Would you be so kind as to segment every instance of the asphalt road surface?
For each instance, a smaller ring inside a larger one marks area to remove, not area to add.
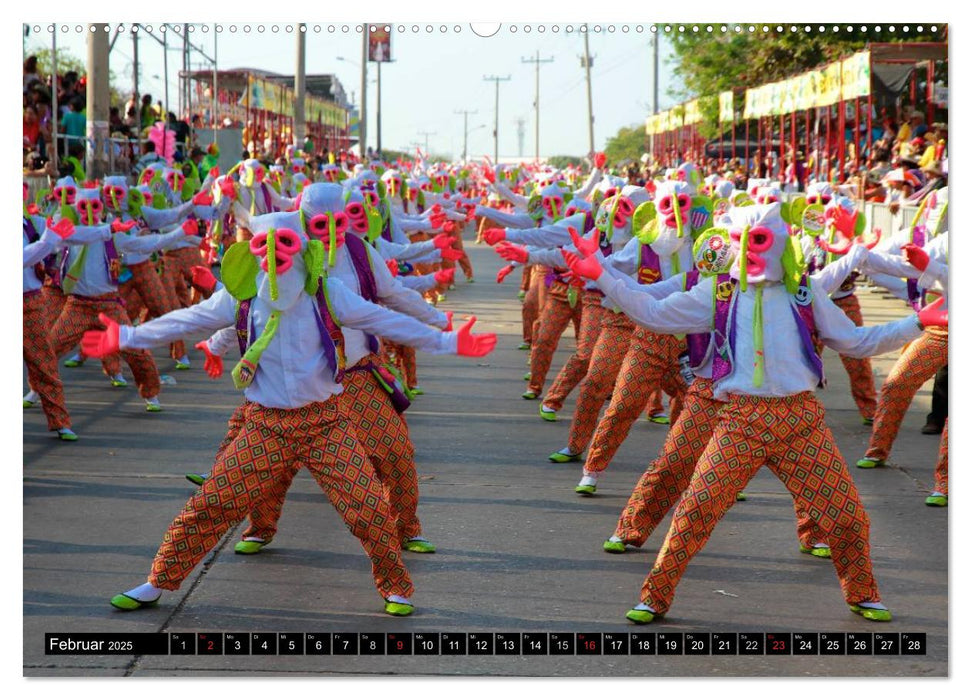
[[[202,372],[202,354],[192,350],[193,369],[178,373],[162,349],[155,353],[161,371],[178,382],[162,388],[163,413],[147,414],[135,388],[111,389],[96,362],[61,371],[79,442],[63,444],[49,435],[40,409],[24,411],[24,675],[146,676],[254,674],[383,674],[561,676],[945,676],[948,656],[948,511],[923,505],[932,488],[938,437],[919,434],[931,400],[928,383],[908,412],[887,469],[851,470],[869,514],[875,575],[895,621],[888,624],[869,623],[846,609],[831,562],[798,554],[791,499],[777,479],[763,469],[747,487],[748,500],[733,507],[687,570],[669,614],[660,624],[637,628],[624,618],[656,556],[669,520],[639,549],[618,557],[601,551],[635,482],[662,445],[666,428],[639,420],[590,499],[574,494],[581,465],[552,465],[545,456],[565,445],[574,395],[553,424],[538,419],[538,403],[521,400],[526,353],[517,350],[521,329],[516,275],[496,286],[497,257],[485,247],[467,244],[477,275],[475,285],[460,279],[441,307],[479,316],[478,329],[500,333],[498,349],[485,359],[419,356],[419,380],[426,392],[406,413],[417,452],[424,534],[439,547],[436,555],[404,554],[416,585],[416,614],[404,619],[385,616],[363,551],[306,472],[297,475],[275,541],[257,557],[233,555],[243,526],[236,526],[177,592],[165,594],[158,608],[124,613],[109,607],[109,597],[144,581],[163,532],[194,489],[182,474],[207,470],[239,396],[228,375],[214,382]],[[260,632],[733,633],[925,633],[927,654],[883,656],[556,655],[366,656],[44,655],[44,633],[81,632]],[[863,455],[869,434],[852,403],[845,372],[834,352],[824,354],[830,386],[821,393],[837,443],[850,464]],[[904,316],[904,304],[865,290],[859,294],[868,324]],[[898,354],[892,353],[873,359],[878,389]],[[569,330],[558,349],[549,382],[575,345]]]

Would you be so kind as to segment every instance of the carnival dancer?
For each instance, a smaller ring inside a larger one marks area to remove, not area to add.
[[[200,304],[176,311],[135,328],[121,327],[103,315],[107,330],[87,333],[84,350],[93,357],[131,347],[152,347],[185,335],[237,325],[247,352],[233,371],[234,383],[245,390],[246,402],[239,431],[217,458],[212,473],[171,524],[156,555],[147,582],[112,598],[112,605],[126,611],[156,604],[164,590],[176,590],[231,526],[240,521],[253,506],[276,493],[285,476],[306,465],[371,559],[374,583],[385,602],[384,611],[393,615],[411,615],[413,586],[401,555],[394,517],[378,477],[358,439],[353,423],[338,399],[346,367],[341,324],[403,340],[419,339],[426,351],[477,356],[490,352],[496,336],[471,334],[472,319],[456,333],[443,333],[361,299],[336,278],[323,278],[324,260],[336,250],[325,251],[321,240],[308,241],[300,231],[300,216],[297,212],[253,217],[253,240],[235,245],[222,263],[225,287]]]
[[[807,276],[799,263],[797,250],[777,204],[742,207],[732,211],[730,237],[737,251],[729,279],[703,279],[688,292],[672,294],[659,301],[643,298],[638,321],[661,333],[715,333],[713,365],[714,399],[728,400],[675,513],[673,523],[641,592],[641,602],[626,614],[629,620],[643,625],[668,612],[676,586],[692,557],[703,547],[715,525],[732,504],[736,495],[764,463],[773,464],[781,481],[826,536],[849,609],[869,620],[890,621],[890,611],[881,603],[869,555],[869,519],[825,420],[825,411],[812,392],[823,380],[822,365],[813,343],[813,333],[839,352],[864,356],[888,351],[918,337],[924,325],[946,323],[946,317],[933,304],[914,316],[880,326],[856,327]],[[574,264],[574,272],[599,281],[604,272],[594,255]],[[604,281],[605,292],[612,293],[619,282]]]

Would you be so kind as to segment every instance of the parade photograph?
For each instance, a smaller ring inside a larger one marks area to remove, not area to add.
[[[299,679],[354,687],[356,678],[452,679],[451,694],[472,678],[623,679],[631,692],[650,679],[864,679],[880,684],[870,692],[951,695],[960,667],[950,586],[963,539],[949,534],[949,413],[949,25],[914,8],[861,8],[867,23],[804,8],[803,22],[727,22],[778,18],[768,6],[694,10],[695,20],[618,7],[605,20],[532,8],[546,21],[442,15],[413,20],[389,4],[328,11],[323,7],[201,18],[193,8],[146,9],[145,22],[92,22],[51,10],[22,20],[22,475],[9,500],[22,511],[22,653],[11,643],[12,670],[34,689],[52,677],[153,679],[222,678]],[[890,686],[896,678],[934,680],[933,687]]]

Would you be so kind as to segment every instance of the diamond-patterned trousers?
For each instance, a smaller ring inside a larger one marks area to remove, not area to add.
[[[232,442],[218,456],[210,476],[189,500],[167,530],[153,562],[149,582],[160,589],[175,590],[232,526],[242,520],[255,502],[277,494],[285,480],[281,476],[307,466],[354,536],[358,538],[371,560],[375,584],[382,596],[413,594],[413,585],[402,558],[393,516],[376,473],[357,439],[353,426],[337,400],[333,399],[291,410],[271,409],[253,403],[245,404],[242,426]]]
[[[935,471],[935,490],[945,495],[948,495],[948,427],[949,419],[946,420],[940,442],[938,458]]]
[[[70,417],[66,409],[62,383],[59,377],[56,357],[53,352],[48,331],[49,323],[45,300],[43,294],[39,291],[23,294],[23,357],[26,365],[29,386],[39,394],[49,430],[72,427]]]
[[[572,319],[575,329],[582,329],[583,303],[578,299],[576,306],[571,308],[565,294],[549,293],[545,307],[541,311],[538,332],[534,337],[530,352],[530,366],[531,378],[527,389],[538,394],[542,392],[549,369],[560,338]]]
[[[160,317],[177,307],[172,307],[162,279],[152,261],[147,260],[143,262],[127,266],[133,275],[128,281],[120,286],[119,290],[125,303],[126,311],[133,321],[140,317],[144,308],[148,313],[147,318],[151,319]],[[170,354],[173,359],[181,359],[185,354],[185,348],[184,341],[179,340],[170,344]]]
[[[880,600],[873,574],[869,548],[869,520],[847,467],[825,422],[825,409],[810,391],[786,397],[774,398],[735,395],[722,410],[713,434],[701,456],[685,494],[676,507],[672,523],[652,569],[641,589],[641,600],[661,614],[669,609],[678,583],[692,557],[703,548],[715,526],[760,467],[769,463],[801,509],[805,510],[826,535],[845,600],[851,604]]]
[[[873,419],[877,408],[877,400],[870,358],[856,358],[840,355],[840,359],[850,380],[850,386],[852,395],[863,418]],[[832,300],[856,326],[864,326],[860,304],[856,294]],[[824,347],[821,343],[817,345],[817,352],[822,353]]]
[[[583,314],[576,349],[560,370],[544,400],[544,405],[557,412],[561,409],[566,398],[587,374],[593,350],[600,335],[606,310],[601,306],[602,294],[586,289],[582,294]]]

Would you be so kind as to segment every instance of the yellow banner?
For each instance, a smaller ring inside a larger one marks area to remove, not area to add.
[[[819,88],[816,97],[816,107],[824,107],[837,103],[841,97],[842,73],[842,67],[840,62],[836,62],[825,67],[820,71],[821,79],[819,83]]]
[[[686,126],[692,125],[701,122],[702,118],[699,99],[694,99],[684,104],[684,111],[683,124]]]
[[[732,91],[727,91],[719,93],[719,119],[723,122],[734,122],[734,112],[733,95]]]
[[[862,51],[842,61],[841,70],[841,78],[842,82],[841,91],[842,99],[847,100],[870,95],[870,56],[868,51]]]

